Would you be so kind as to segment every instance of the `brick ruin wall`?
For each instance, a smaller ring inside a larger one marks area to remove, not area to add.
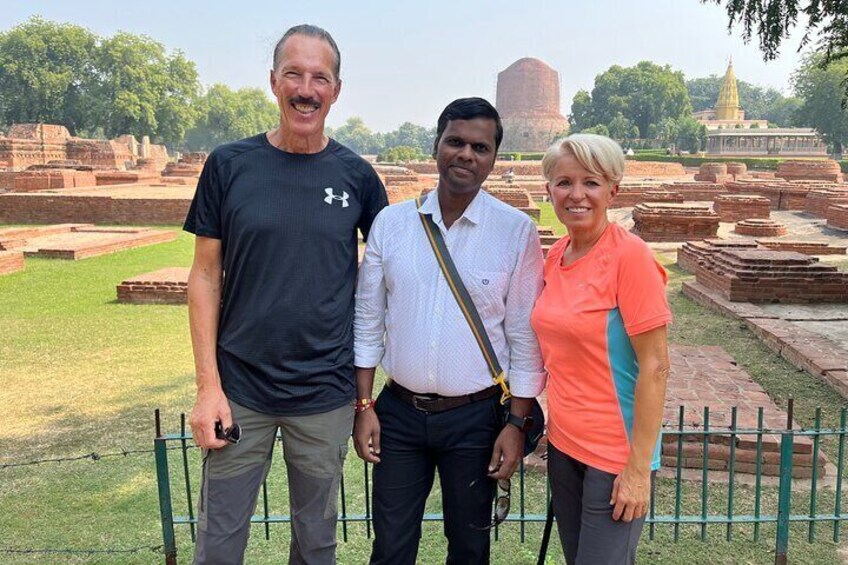
[[[697,272],[698,266],[710,255],[724,249],[755,249],[758,247],[756,243],[744,240],[733,240],[708,239],[704,240],[696,240],[684,242],[677,252],[677,265],[689,272],[693,274]]]
[[[770,202],[767,198],[756,195],[727,195],[716,195],[714,202],[713,209],[719,216],[721,222],[736,222],[741,220],[754,218],[765,219],[770,218]]]
[[[779,163],[777,169],[776,176],[788,180],[817,180],[833,182],[843,182],[843,177],[839,163],[833,160],[814,160],[789,160]]]
[[[837,205],[834,205],[828,208],[827,215],[827,226],[844,230],[848,230],[848,204],[841,204]]]
[[[123,281],[116,287],[117,299],[119,303],[145,304],[187,304],[187,284],[189,268],[167,268],[141,275]]]
[[[731,249],[715,252],[705,257],[697,266],[696,282],[720,293],[725,299],[735,302],[767,303],[771,302],[790,303],[839,303],[848,302],[848,273],[840,273],[836,266],[821,264],[816,258],[798,253],[755,249]]]
[[[848,248],[844,245],[834,244],[824,241],[779,240],[757,239],[756,243],[765,248],[778,251],[790,251],[814,256],[823,255],[845,255]]]
[[[738,234],[757,237],[779,237],[787,234],[787,227],[783,224],[770,219],[745,219],[736,223],[734,230]]]
[[[830,206],[837,204],[848,204],[848,185],[844,188],[818,189],[812,190],[807,194],[804,211],[819,218],[826,219],[827,215],[827,211]]]
[[[650,162],[627,160],[625,164],[625,177],[665,178],[670,177],[686,177],[687,173],[682,165],[678,163]],[[492,175],[501,175],[506,173],[511,169],[516,176],[542,177],[541,161],[507,161],[499,160],[495,164]],[[438,175],[435,161],[426,161],[415,163],[408,163],[404,166],[417,174]]]
[[[633,212],[634,225],[632,232],[648,242],[681,241],[712,238],[716,236],[719,225],[719,216],[705,205],[643,203],[635,206]]]
[[[13,124],[10,129],[7,137],[0,137],[0,168],[12,172],[21,171],[32,165],[42,165],[54,161],[74,160],[89,166],[123,170],[134,165],[140,156],[132,151],[131,146],[139,149],[140,145],[130,136],[124,136],[115,140],[84,139],[71,136],[67,129],[63,126],[48,124]],[[162,169],[169,160],[166,148],[161,145],[149,144],[145,146],[148,156],[155,164],[157,171]],[[127,139],[132,139],[133,143],[129,143]]]
[[[162,198],[141,198],[123,199],[106,196],[79,196],[47,195],[36,193],[13,193],[0,196],[0,223],[13,224],[38,224],[85,223],[127,225],[149,224],[154,225],[183,225],[191,200],[183,198],[166,199]]]
[[[10,274],[24,270],[25,266],[23,253],[12,251],[0,251],[0,275]]]

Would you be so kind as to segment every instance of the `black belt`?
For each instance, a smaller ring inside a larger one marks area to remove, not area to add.
[[[391,380],[387,380],[386,387],[394,396],[420,411],[430,413],[438,413],[490,398],[501,392],[499,386],[495,385],[471,394],[459,396],[443,396],[435,394],[424,394],[416,393]]]

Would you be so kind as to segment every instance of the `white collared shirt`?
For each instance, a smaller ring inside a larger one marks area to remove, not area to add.
[[[413,392],[457,396],[476,392],[493,385],[491,374],[470,328],[446,282],[422,226],[414,199],[382,209],[373,223],[357,280],[354,332],[355,366],[367,368],[381,365],[391,379]],[[503,203],[481,190],[449,230],[444,226],[436,192],[431,193],[421,208],[421,213],[430,214],[441,232],[455,264],[476,306],[515,397],[535,397],[545,388],[545,375],[537,341],[530,324],[530,313],[543,285],[543,258],[536,227],[525,213]]]

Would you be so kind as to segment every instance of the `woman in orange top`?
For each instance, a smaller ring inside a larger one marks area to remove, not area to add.
[[[542,160],[547,189],[557,217],[570,233],[552,246],[545,263],[545,286],[531,317],[548,373],[549,447],[548,472],[560,537],[568,565],[633,563],[649,501],[651,481],[659,463],[659,436],[669,368],[666,327],[672,320],[665,293],[666,274],[644,242],[607,219],[607,210],[623,177],[624,159],[620,146],[607,137],[577,133],[554,144]]]

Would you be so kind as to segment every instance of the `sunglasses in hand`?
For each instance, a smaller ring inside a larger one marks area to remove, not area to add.
[[[481,531],[488,530],[497,526],[505,521],[510,511],[510,503],[511,481],[508,479],[497,479],[498,496],[495,500],[493,516],[491,523],[487,525],[483,526],[473,524],[469,524],[470,528]],[[473,487],[480,481],[476,480],[469,485],[469,488]]]
[[[233,425],[225,429],[223,427],[221,421],[216,421],[214,429],[216,438],[224,440],[231,444],[238,444],[241,438],[241,428],[239,424],[233,423]]]

